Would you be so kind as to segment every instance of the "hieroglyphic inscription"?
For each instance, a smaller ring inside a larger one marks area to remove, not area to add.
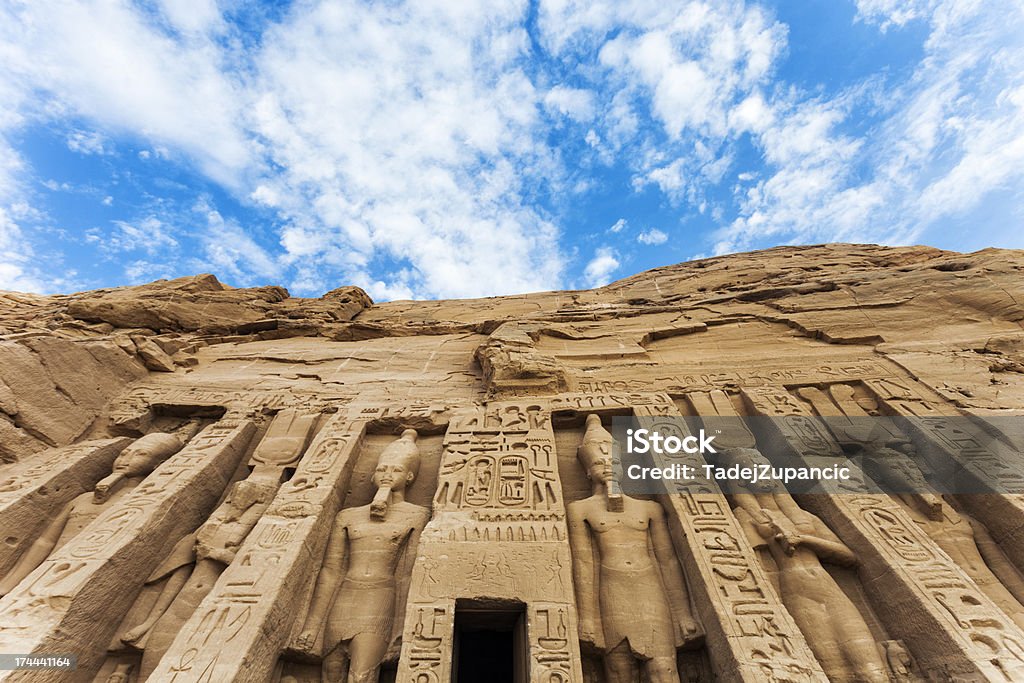
[[[905,641],[926,674],[942,678],[955,674],[1016,678],[1024,674],[1024,635],[935,543],[910,518],[900,506],[886,495],[843,492],[853,490],[866,491],[863,472],[851,466],[852,479],[848,483],[823,482],[823,495],[803,495],[800,505],[822,518],[859,557],[861,581],[873,586],[878,599],[872,603],[892,634]],[[840,449],[825,426],[811,417],[807,405],[782,399],[787,390],[778,387],[743,390],[757,415],[779,415],[782,404],[802,417],[755,423],[768,433],[757,434],[762,451],[776,457],[798,458],[808,465],[819,465],[822,459],[831,459]],[[916,601],[899,598],[909,594],[917,596]]]
[[[39,530],[42,522],[53,517],[77,495],[90,488],[109,472],[116,456],[131,440],[127,438],[118,438],[92,441],[42,452],[31,459],[6,468],[0,478],[0,526],[3,536],[0,546],[0,577],[11,567]]]
[[[1003,442],[988,435],[981,426],[964,417],[953,420],[947,419],[955,409],[930,399],[921,388],[908,381],[901,382],[869,380],[864,383],[889,411],[906,419],[900,422],[914,438],[920,453],[927,458],[933,468],[964,477],[967,490],[1024,491],[1024,456]],[[964,493],[956,496],[968,512],[985,525],[1002,549],[1018,569],[1024,569],[1024,493],[1006,493],[998,495]]]
[[[279,489],[276,497],[239,549],[236,557],[182,629],[148,681],[209,682],[235,679],[243,672],[253,680],[268,680],[276,664],[278,654],[287,642],[295,616],[292,607],[315,572],[314,558],[320,558],[330,532],[332,522],[354,465],[354,457],[365,432],[365,422],[350,422],[346,414],[336,413],[321,430],[298,465],[295,475]]]
[[[531,683],[571,683],[577,679],[573,677],[573,654],[579,650],[578,635],[572,625],[576,621],[572,617],[573,608],[569,604],[534,602],[529,605],[527,630],[531,652],[535,653],[533,657],[533,669],[530,676]]]
[[[454,600],[410,603],[406,616],[400,667],[396,681],[403,683],[446,683],[451,680],[451,658],[453,634]]]
[[[670,528],[677,547],[688,549],[680,553],[694,598],[693,602],[705,628],[712,662],[722,676],[733,680],[756,681],[826,681],[825,675],[796,625],[780,600],[730,509],[728,502],[713,480],[700,478],[677,482],[667,498]],[[634,409],[640,426],[668,435],[683,431],[682,423],[675,405],[665,402],[652,411],[641,405]],[[663,466],[672,462],[698,467],[705,463],[699,454],[681,454],[679,459],[657,456],[655,466]],[[663,420],[658,417],[674,415],[674,419]]]
[[[209,514],[238,463],[255,430],[250,421],[212,424],[163,464],[115,506],[100,515],[76,537],[46,560],[0,603],[0,652],[76,652],[80,671],[95,671],[103,662],[105,647],[148,576],[159,562],[168,540],[180,538]],[[68,620],[89,623],[90,629],[69,629],[64,626]],[[117,584],[120,589],[113,593],[101,587]]]
[[[772,386],[828,381],[845,381],[869,378],[888,378],[896,372],[889,364],[865,358],[852,358],[845,361],[839,361],[814,367],[800,366],[781,366],[777,363],[770,367],[750,367],[740,371],[723,371],[701,372],[658,378],[655,384],[658,390],[669,391],[674,395],[697,391],[707,391],[711,389]]]
[[[432,518],[422,534],[412,576],[398,681],[447,681],[451,673],[444,652],[434,648],[450,637],[453,601],[460,598],[485,598],[524,601],[532,617],[535,603],[544,603],[543,613],[559,621],[550,626],[556,640],[559,624],[563,624],[573,644],[579,627],[572,605],[571,562],[550,412],[541,402],[494,402],[454,413],[446,431]],[[531,681],[582,681],[578,646],[564,657],[552,648],[555,640],[530,641]]]

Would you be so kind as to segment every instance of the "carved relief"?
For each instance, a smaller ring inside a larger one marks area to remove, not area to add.
[[[420,463],[416,430],[408,430],[382,453],[373,477],[378,493],[371,505],[343,510],[336,518],[304,627],[297,641],[300,649],[311,652],[322,636],[323,643],[323,681],[347,680],[357,682],[374,680],[387,651],[401,632],[405,601],[396,577],[407,576],[410,572],[420,533],[429,516],[429,510],[405,501],[405,489],[415,479]]]
[[[147,577],[159,562],[166,539],[177,538],[196,526],[210,512],[255,430],[250,422],[211,425],[139,483],[142,475],[181,444],[157,433],[143,438],[123,452],[113,474],[95,487],[107,504],[86,501],[102,508],[94,516],[85,504],[81,512],[92,519],[80,532],[66,526],[75,519],[69,510],[65,524],[51,534],[55,546],[65,530],[72,535],[0,603],[0,647],[5,651],[29,652],[63,643],[78,655],[79,666],[86,670],[98,668],[104,656],[105,647]],[[66,630],[65,622],[89,619],[90,631]],[[120,587],[116,594],[101,589],[112,584]]]
[[[651,681],[673,681],[678,679],[675,648],[700,641],[701,630],[692,615],[686,583],[676,557],[660,505],[617,494],[609,495],[608,486],[612,479],[612,436],[603,427],[597,414],[587,417],[587,428],[578,456],[594,487],[593,497],[570,504],[568,509],[570,541],[573,553],[573,570],[580,616],[580,639],[603,653],[606,677],[609,683],[633,683],[640,669]]]
[[[94,491],[81,494],[48,519],[48,524],[30,548],[23,553],[17,562],[0,581],[0,596],[9,593],[29,574],[52,554],[78,535],[103,512],[113,508],[162,462],[182,448],[183,444],[178,435],[155,433],[141,438],[125,448],[114,460],[110,475],[95,484]],[[74,551],[74,556],[79,558],[92,556],[113,539],[120,531],[131,529],[142,511],[139,507],[121,506],[108,520],[107,528],[90,532]]]
[[[825,561],[842,566],[856,566],[857,556],[817,517],[803,510],[777,482],[764,479],[757,488],[745,489],[727,479],[728,485],[726,490],[731,496],[741,523],[748,525],[769,549],[777,571],[780,594],[785,605],[799,626],[811,648],[831,680],[856,680],[886,682],[889,678],[888,667],[882,660],[867,624],[862,616],[821,564]],[[749,468],[767,461],[754,449],[731,449],[717,454],[715,464],[721,467],[736,465]]]

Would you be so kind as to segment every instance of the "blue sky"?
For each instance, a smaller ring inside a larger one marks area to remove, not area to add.
[[[965,252],[991,246],[1024,248],[1024,6],[1017,0],[816,0],[782,3],[542,0],[534,2],[325,2],[257,3],[244,0],[161,0],[156,2],[0,0],[0,288],[49,293],[121,285],[210,271],[232,286],[283,284],[295,295],[316,296],[339,285],[360,284],[376,299],[459,297],[596,286],[653,267],[701,257],[778,245],[836,241],[931,245]]]

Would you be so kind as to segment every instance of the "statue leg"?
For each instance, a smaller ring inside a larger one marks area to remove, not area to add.
[[[388,642],[386,638],[373,633],[364,633],[356,635],[349,643],[349,672],[348,683],[377,683],[380,665],[387,651]]]
[[[659,656],[647,661],[644,666],[647,678],[652,683],[678,683],[680,679],[677,668],[676,660],[674,656]]]
[[[607,683],[637,683],[639,679],[638,674],[639,673],[636,660],[631,651],[625,639],[620,644],[605,654],[604,659],[604,665]]]
[[[210,591],[226,566],[211,559],[203,559],[198,562],[185,585],[163,615],[157,621],[151,630],[146,643],[138,677],[139,681],[145,681],[155,669],[165,652],[169,649],[182,627],[205,597]]]
[[[343,683],[347,680],[348,660],[344,647],[340,643],[323,657],[321,679],[322,683]]]
[[[853,628],[854,633],[840,633],[842,649],[849,667],[855,672],[856,680],[868,683],[886,683],[890,680],[889,673],[889,668],[882,658],[875,640],[865,628],[864,633],[859,629]]]

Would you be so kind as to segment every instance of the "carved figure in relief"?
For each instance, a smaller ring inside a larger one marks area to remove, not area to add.
[[[640,680],[641,669],[651,683],[677,683],[676,648],[699,640],[702,631],[693,618],[684,577],[673,547],[662,508],[659,504],[620,495],[618,502],[609,498],[608,490],[612,475],[612,437],[603,427],[597,415],[589,415],[584,439],[577,454],[593,485],[593,496],[568,505],[569,538],[573,556],[573,568],[579,613],[581,641],[601,651],[608,683],[633,683]]]
[[[416,477],[420,460],[416,430],[408,429],[382,453],[373,476],[378,491],[370,505],[343,510],[337,515],[305,623],[297,642],[298,648],[311,653],[323,632],[323,661],[322,678],[323,682],[375,683],[378,679],[379,668],[391,644],[400,632],[406,596],[396,577],[409,577],[420,533],[429,519],[429,509],[405,501],[405,489]]]
[[[197,531],[182,538],[164,561],[148,578],[147,586],[164,582],[160,594],[144,621],[126,631],[119,638],[124,643],[144,650],[137,680],[144,681],[152,673],[182,627],[233,559],[240,546],[269,505],[278,487],[279,481],[276,473],[269,477],[253,476],[233,484],[226,499]]]
[[[183,443],[177,435],[163,433],[154,433],[142,437],[125,448],[114,461],[111,474],[97,483],[92,491],[81,494],[65,506],[61,512],[51,521],[39,537],[20,558],[18,562],[0,582],[0,596],[6,595],[54,552],[66,544],[104,511],[115,505],[164,461],[183,447]]]
[[[896,491],[892,495],[908,514],[935,543],[955,562],[996,605],[1020,627],[1024,627],[1024,578],[999,547],[983,525],[934,494],[923,473],[912,459],[916,453],[911,443],[903,443],[894,448],[879,447],[870,449],[872,457],[866,464],[869,475],[876,477]]]
[[[736,508],[737,518],[765,543],[778,569],[778,583],[783,603],[794,619],[829,678],[838,681],[867,681],[885,683],[889,681],[889,670],[863,617],[821,563],[826,562],[842,566],[855,566],[858,560],[851,550],[816,516],[802,509],[778,481],[762,480],[752,485],[741,484],[732,480],[722,480],[723,488]],[[713,457],[717,466],[755,467],[769,463],[757,449],[736,448],[720,451]]]

